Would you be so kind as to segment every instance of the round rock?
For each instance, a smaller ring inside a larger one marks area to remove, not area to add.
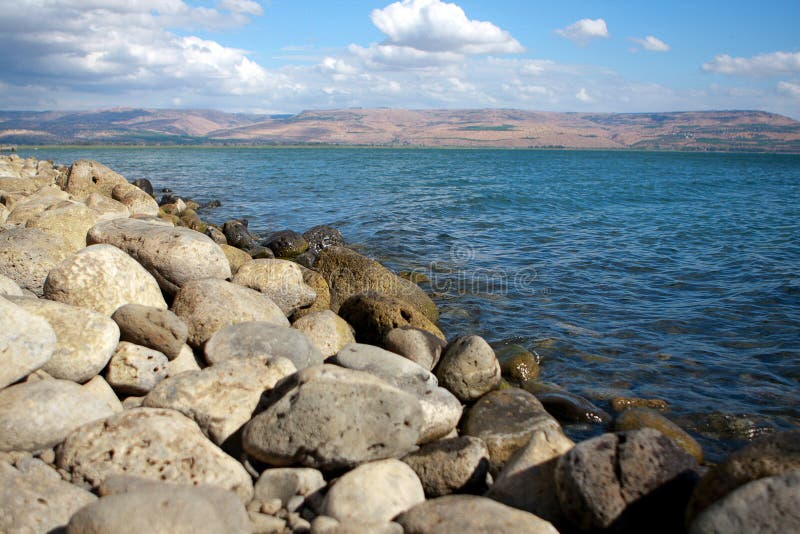
[[[437,440],[422,446],[419,450],[404,457],[403,461],[413,469],[421,481],[426,497],[434,498],[453,493],[481,493],[486,490],[486,486],[489,463],[489,452],[487,446],[481,439],[469,436]]]
[[[227,360],[238,358],[258,357],[264,360],[276,357],[284,357],[288,359],[299,369],[322,364],[323,359],[319,350],[307,336],[297,330],[263,321],[254,321],[238,323],[224,327],[214,334],[207,342],[204,349],[206,361],[211,366]]]
[[[498,386],[501,380],[501,372],[499,363],[491,347],[483,338],[473,335],[458,337],[448,344],[435,372],[441,386],[449,390],[462,402],[467,402],[475,400]]]
[[[701,445],[685,431],[677,425],[662,415],[652,410],[644,408],[633,408],[625,411],[620,414],[615,421],[615,430],[620,431],[638,430],[644,428],[653,428],[657,430],[674,441],[679,446],[694,457],[699,463],[703,461],[703,453]]]
[[[228,244],[239,249],[247,250],[253,247],[256,243],[256,237],[250,232],[245,224],[238,220],[229,220],[223,224],[222,229]]]
[[[287,259],[291,259],[308,250],[309,244],[303,236],[297,232],[288,229],[272,233],[262,244],[272,250],[276,258]]]
[[[399,354],[429,370],[433,370],[438,363],[446,344],[444,340],[422,329],[409,326],[403,326],[389,331],[384,338],[382,346],[389,351]]]
[[[114,187],[120,184],[128,184],[127,180],[122,176],[101,163],[91,160],[82,159],[75,162],[71,165],[66,183],[64,189],[68,193],[80,200],[84,200],[93,192],[101,194],[110,198]]]
[[[355,328],[357,340],[362,343],[379,344],[391,330],[404,326],[409,326],[422,329],[444,340],[444,333],[421,312],[410,303],[402,299],[375,292],[368,292],[353,295],[343,302],[338,309],[339,315]]]
[[[575,423],[608,424],[612,419],[608,413],[595,405],[590,401],[583,397],[564,390],[553,390],[551,391],[538,391],[534,393],[537,399],[544,405],[545,409],[561,422]]]
[[[347,322],[330,310],[323,310],[306,315],[298,319],[292,324],[292,328],[304,333],[320,351],[323,358],[334,355],[345,346],[355,342],[354,330]]]
[[[97,217],[95,212],[82,203],[70,200],[65,200],[49,207],[27,221],[26,226],[30,228],[36,228],[53,235],[62,237],[73,252],[85,247],[87,231],[95,224]]]
[[[43,318],[26,311],[17,305],[4,298],[0,297],[0,389],[22,378],[46,364],[51,358],[56,348],[57,342],[56,334],[48,322]]]
[[[159,209],[158,204],[155,199],[140,189],[130,184],[126,183],[116,185],[112,190],[111,197],[127,207],[132,217],[139,216],[145,216],[154,217],[158,215]]]
[[[118,308],[111,317],[119,327],[121,340],[148,347],[163,353],[170,360],[177,358],[188,337],[188,326],[171,311],[137,304],[127,304]]]
[[[123,341],[119,343],[109,363],[105,376],[106,380],[113,389],[120,394],[135,395],[145,395],[167,376],[167,368],[168,360],[164,354],[149,348]]]
[[[277,259],[256,259],[241,265],[233,278],[234,283],[257,290],[266,295],[279,306],[285,315],[289,317],[296,309],[312,305],[316,298],[316,294],[303,280],[303,274],[300,266],[290,261]]]
[[[344,246],[345,242],[341,232],[337,229],[328,225],[318,225],[304,232],[303,236],[306,240],[309,248],[316,256],[322,249],[333,246]]]

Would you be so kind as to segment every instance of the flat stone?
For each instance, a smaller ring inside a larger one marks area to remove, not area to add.
[[[424,330],[408,326],[403,326],[389,331],[384,338],[382,345],[387,350],[397,353],[429,370],[433,370],[438,363],[446,344],[444,340]]]
[[[0,297],[0,388],[6,387],[46,364],[51,358],[56,348],[57,338],[53,329],[46,320],[25,310],[7,299]]]
[[[259,357],[264,360],[276,357],[284,357],[290,360],[297,369],[303,369],[310,366],[322,364],[323,360],[321,353],[308,337],[297,330],[284,326],[261,321],[253,321],[234,324],[224,327],[214,334],[207,342],[204,349],[207,363],[213,365],[232,359],[239,358]]]
[[[274,259],[255,259],[240,266],[233,278],[233,282],[256,290],[266,295],[278,305],[287,317],[299,308],[312,305],[316,298],[316,294],[303,280],[303,276],[300,266],[288,260]]]
[[[43,231],[35,228],[14,228],[0,232],[0,273],[15,281],[21,288],[29,290],[37,296],[42,296],[44,283],[50,271],[74,252],[64,238]]]
[[[348,344],[355,343],[354,330],[347,322],[330,310],[323,310],[306,315],[298,319],[292,324],[292,328],[304,333],[321,353],[322,357],[326,358],[335,354]]]
[[[188,328],[185,323],[172,312],[168,310],[136,304],[127,304],[118,308],[111,317],[119,327],[121,340],[148,347],[163,353],[171,360],[177,358],[188,338]]]
[[[413,469],[421,481],[426,497],[433,498],[454,493],[483,493],[486,489],[487,477],[489,466],[489,452],[487,446],[481,439],[469,436],[461,436],[453,438],[442,439],[423,445],[419,450],[404,457],[403,461]]]
[[[71,165],[66,183],[64,189],[68,193],[79,200],[85,200],[91,193],[95,192],[103,195],[107,197],[111,197],[112,191],[115,186],[119,184],[127,184],[127,180],[122,176],[101,163],[91,160],[82,159],[75,162]]]
[[[492,349],[484,339],[478,336],[470,335],[456,338],[448,344],[435,372],[441,386],[449,390],[462,402],[469,402],[477,399],[498,386],[501,380],[501,372],[499,363]]]
[[[694,457],[700,464],[703,460],[703,453],[702,448],[699,443],[684,430],[674,423],[662,415],[652,410],[645,408],[631,408],[621,413],[615,420],[615,430],[620,431],[638,430],[644,428],[654,428],[671,439],[679,446]]]
[[[160,382],[166,378],[168,360],[165,355],[155,350],[128,342],[122,341],[118,345],[109,363],[105,376],[106,380],[117,393],[131,395],[145,395],[149,392]]]
[[[444,339],[444,333],[420,311],[407,301],[380,293],[372,292],[353,294],[342,303],[338,310],[339,315],[355,328],[357,340],[362,343],[379,344],[391,330],[404,326],[410,326],[427,331],[439,338]]]

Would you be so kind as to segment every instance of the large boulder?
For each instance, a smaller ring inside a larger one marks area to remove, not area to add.
[[[82,159],[75,162],[71,165],[66,183],[63,189],[68,193],[79,200],[85,200],[90,194],[94,192],[110,197],[115,186],[122,184],[128,184],[127,180],[122,176],[101,163],[91,160]]]
[[[11,210],[7,218],[8,223],[25,225],[32,218],[46,210],[65,201],[70,199],[69,195],[54,185],[39,189],[34,193],[19,199],[16,202],[10,203],[7,194],[5,200]]]
[[[51,358],[55,350],[57,342],[56,334],[48,322],[44,319],[27,311],[0,296],[0,388],[4,388],[46,364]]]
[[[426,316],[411,304],[402,299],[375,292],[366,292],[352,295],[344,301],[338,309],[339,315],[354,327],[356,334],[358,342],[379,345],[390,331],[399,327],[408,326],[422,329],[444,340],[446,336]]]
[[[86,246],[86,236],[88,231],[95,223],[97,219],[96,212],[80,202],[65,200],[59,203],[49,207],[37,215],[29,219],[25,225],[29,228],[36,228],[48,233],[61,237],[65,240],[72,251],[77,251]]]
[[[204,349],[206,361],[209,365],[215,365],[231,359],[257,357],[263,360],[279,357],[284,357],[291,361],[297,369],[323,364],[323,358],[319,350],[306,335],[294,329],[262,321],[251,321],[226,326],[215,333],[206,343]]]
[[[64,238],[43,231],[35,228],[14,228],[0,232],[0,273],[14,280],[19,286],[32,292],[38,296],[42,296],[45,279],[51,270],[74,252]]]
[[[240,266],[233,278],[233,282],[259,291],[267,296],[276,303],[287,316],[291,315],[296,309],[312,305],[316,298],[316,294],[312,288],[305,284],[300,266],[290,261],[278,259],[255,259]]]
[[[134,258],[152,274],[166,294],[173,294],[188,281],[206,278],[228,279],[231,275],[230,267],[225,255],[218,245],[207,236],[187,228],[166,226],[159,224],[130,218],[105,221],[97,224],[90,229],[87,236],[87,243],[92,244],[102,243],[116,246]]]
[[[501,372],[499,363],[492,349],[482,337],[472,335],[455,338],[447,346],[435,371],[441,385],[449,390],[461,401],[468,402],[475,400],[498,386],[501,380]]]
[[[113,199],[97,193],[91,193],[87,198],[85,202],[87,207],[94,211],[96,219],[95,223],[120,218],[128,218],[130,215],[130,210],[120,202]]]

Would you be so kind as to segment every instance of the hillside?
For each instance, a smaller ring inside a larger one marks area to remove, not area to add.
[[[268,145],[313,144],[383,146],[550,148],[623,149],[707,151],[743,151],[800,153],[800,122],[780,115],[756,111],[718,111],[620,114],[598,113],[565,113],[512,110],[424,110],[356,109],[302,112],[295,115],[234,114],[203,110],[114,109],[88,112],[0,112],[0,145],[23,144],[159,144]]]

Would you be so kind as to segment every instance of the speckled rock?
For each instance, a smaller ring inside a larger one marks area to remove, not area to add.
[[[164,354],[149,348],[123,341],[118,345],[108,365],[105,376],[106,380],[117,393],[131,395],[145,395],[150,391],[160,382],[166,378],[168,360]]]
[[[45,279],[51,270],[72,254],[72,250],[64,238],[50,234],[36,228],[14,228],[0,232],[0,273],[14,280],[20,287],[31,291],[38,296],[42,296]]]
[[[492,349],[484,339],[478,336],[471,335],[457,338],[449,342],[435,371],[441,386],[451,391],[457,398],[463,402],[473,401],[500,385],[501,373],[499,363]]]
[[[522,384],[527,381],[537,379],[540,373],[539,363],[537,357],[523,346],[515,344],[506,344],[494,349],[497,358],[500,363],[502,375],[513,383]]]
[[[245,251],[227,244],[220,244],[219,246],[225,255],[228,261],[232,275],[235,275],[240,266],[251,261],[252,257]]]
[[[27,221],[26,226],[30,228],[36,228],[53,235],[60,236],[65,240],[71,251],[77,251],[86,246],[86,235],[89,229],[95,224],[97,217],[95,212],[82,203],[69,200],[65,200],[49,207]]]
[[[303,280],[303,276],[300,266],[290,261],[277,259],[256,259],[240,266],[233,278],[234,283],[257,290],[266,295],[278,305],[286,316],[291,315],[296,309],[312,305],[316,298],[316,294]]]
[[[26,311],[17,305],[0,296],[0,388],[6,387],[46,364],[52,356],[56,348],[57,340],[56,334],[48,322],[44,319]]]
[[[292,315],[292,321],[296,320],[306,315],[316,312],[330,309],[330,290],[327,283],[321,274],[298,263],[302,273],[304,283],[314,291],[316,295],[316,300],[309,306],[296,309]]]
[[[611,405],[613,410],[619,413],[631,408],[645,408],[663,411],[669,408],[667,401],[659,399],[651,399],[628,397],[616,397],[611,400]]]
[[[404,326],[411,326],[427,331],[443,340],[445,334],[422,313],[411,304],[402,299],[375,292],[368,292],[353,295],[343,302],[338,309],[339,315],[355,328],[357,340],[362,343],[379,344],[391,330]]]
[[[345,242],[341,232],[337,229],[328,225],[318,225],[304,232],[303,236],[308,243],[308,247],[316,256],[322,249],[333,246],[344,246]]]
[[[324,358],[334,355],[346,345],[355,342],[354,330],[347,322],[330,310],[323,310],[306,315],[295,321],[291,327],[306,335],[319,350]]]
[[[258,357],[264,360],[276,357],[284,357],[288,359],[299,369],[322,364],[323,359],[319,350],[306,335],[294,329],[261,321],[253,321],[234,324],[222,328],[209,339],[205,346],[205,357],[208,364],[213,365],[235,358]]]
[[[70,196],[55,185],[51,185],[42,188],[31,194],[26,196],[21,196],[12,202],[7,190],[5,192],[4,199],[10,210],[7,220],[8,223],[20,224],[24,225],[30,219],[50,207],[66,200],[70,199]]]
[[[309,247],[307,240],[300,234],[292,230],[283,230],[273,233],[265,239],[262,244],[272,250],[276,258],[289,259],[293,258],[306,251]]]
[[[158,204],[155,199],[137,187],[130,184],[126,183],[114,186],[111,193],[112,198],[127,207],[132,217],[139,216],[143,216],[156,217],[159,212]]]
[[[487,446],[481,439],[469,436],[462,436],[453,438],[442,439],[423,445],[419,450],[404,457],[403,461],[413,469],[422,483],[426,497],[434,498],[453,493],[483,493],[486,489],[489,460],[489,452]]]
[[[677,425],[662,415],[652,410],[644,408],[632,408],[621,413],[615,420],[615,430],[620,431],[638,430],[644,428],[654,428],[674,441],[679,446],[688,453],[692,455],[700,464],[703,460],[703,453],[701,445],[685,431]]]
[[[166,303],[156,280],[137,262],[121,250],[111,245],[92,245],[69,257],[53,268],[48,275],[44,285],[44,296],[49,299],[90,309],[109,316],[120,306],[130,303],[136,303],[166,309]]]
[[[124,177],[102,164],[95,161],[82,159],[75,162],[71,165],[64,189],[68,193],[79,200],[85,200],[93,191],[111,198],[112,191],[115,186],[121,184],[128,184]]]
[[[128,304],[120,307],[113,313],[112,318],[119,328],[121,340],[148,347],[163,353],[170,360],[176,359],[188,339],[188,326],[171,311],[137,304]]]
[[[408,326],[403,326],[389,331],[383,339],[382,346],[388,350],[397,353],[429,370],[433,370],[438,363],[446,344],[444,340],[424,330]]]

